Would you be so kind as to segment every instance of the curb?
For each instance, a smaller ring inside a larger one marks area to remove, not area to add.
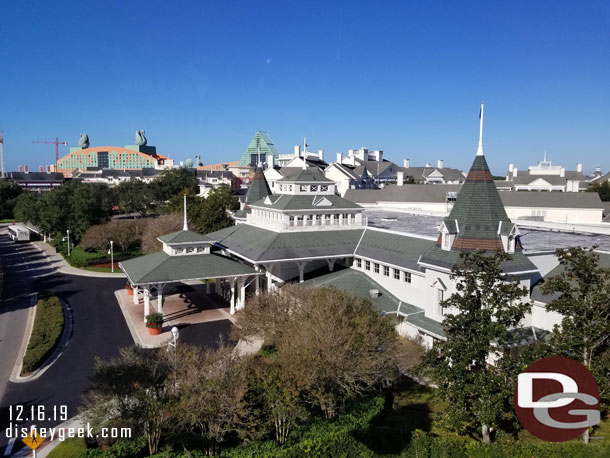
[[[157,348],[165,346],[173,339],[171,337],[159,344],[152,345],[150,344],[145,344],[140,338],[135,330],[135,324],[132,319],[130,315],[123,306],[119,293],[122,290],[116,290],[114,293],[131,335],[133,339],[135,344],[143,348]]]
[[[37,369],[27,376],[21,376],[23,361],[28,344],[31,337],[35,316],[36,304],[31,309],[28,316],[28,322],[26,325],[26,330],[18,358],[15,363],[11,376],[9,380],[14,383],[26,383],[37,379],[43,375],[63,353],[67,347],[70,338],[72,334],[73,324],[73,317],[72,310],[68,303],[58,296],[64,313],[64,328],[59,343],[52,353]]]
[[[74,267],[70,266],[67,262],[63,257],[64,256],[59,255],[58,258],[60,265],[55,268],[55,272],[64,274],[69,275],[73,275],[89,277],[94,278],[126,278],[125,273],[115,273],[93,272],[88,271]],[[51,264],[51,257],[47,251],[39,246],[33,242],[29,242],[36,248],[46,257],[47,261]]]

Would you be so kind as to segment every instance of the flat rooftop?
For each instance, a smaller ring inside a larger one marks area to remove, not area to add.
[[[610,236],[602,235],[571,233],[542,231],[523,228],[520,228],[522,246],[526,252],[551,251],[557,248],[564,248],[576,246],[589,247],[597,246],[599,250],[610,251]],[[419,215],[375,209],[366,209],[364,213],[368,218],[369,226],[401,232],[433,237],[438,237],[438,227],[442,221],[442,217]]]

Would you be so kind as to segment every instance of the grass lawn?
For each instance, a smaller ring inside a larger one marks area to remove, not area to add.
[[[59,344],[65,323],[63,309],[59,298],[53,294],[47,291],[39,293],[34,323],[26,351],[23,360],[22,375],[28,374],[38,368],[52,353]]]
[[[16,221],[13,219],[0,219],[0,223],[12,223]]]
[[[86,444],[84,438],[68,438],[58,444],[49,454],[47,458],[75,458],[81,455],[86,449]]]

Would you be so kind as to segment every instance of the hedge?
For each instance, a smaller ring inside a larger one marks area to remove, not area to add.
[[[84,438],[68,438],[61,442],[54,448],[51,451],[47,456],[49,458],[77,458],[86,451],[86,444]]]
[[[64,324],[64,317],[63,308],[59,298],[48,291],[39,292],[34,323],[27,349],[23,359],[22,374],[31,372],[38,368],[52,353],[58,344],[62,335]]]

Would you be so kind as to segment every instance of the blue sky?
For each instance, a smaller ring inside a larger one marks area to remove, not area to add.
[[[572,170],[581,161],[587,173],[600,164],[605,172],[610,168],[610,1],[446,1],[349,2],[309,1],[52,1],[0,2],[0,127],[4,132],[6,169],[13,170],[25,162],[33,168],[54,162],[54,146],[30,143],[58,136],[76,147],[80,132],[88,132],[92,146],[132,144],[136,129],[145,129],[150,144],[179,161],[200,154],[205,163],[239,159],[256,130],[268,131],[282,153],[287,153],[306,136],[311,149],[324,149],[328,159],[351,148],[383,149],[387,158],[400,163],[407,156],[413,166],[444,159],[447,167],[469,168],[477,148],[479,102],[485,98],[485,151],[493,173],[504,174],[510,161],[522,169],[539,161],[546,149],[549,159]]]

